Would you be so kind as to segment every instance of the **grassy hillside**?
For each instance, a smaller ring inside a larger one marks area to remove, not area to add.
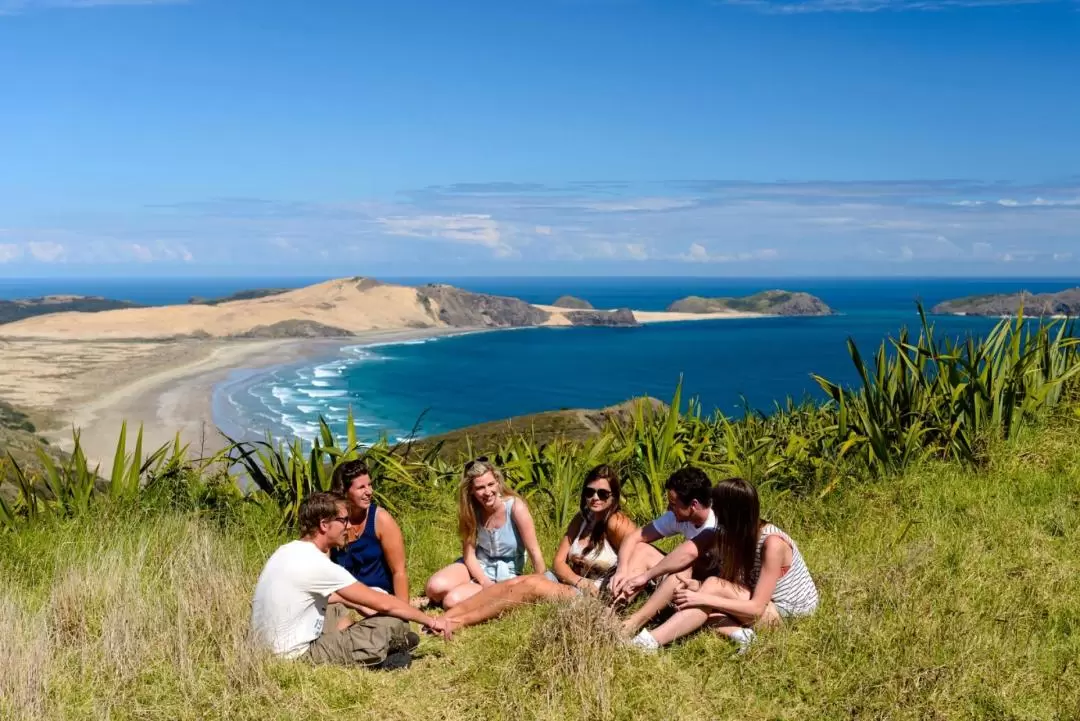
[[[250,592],[264,560],[287,535],[277,531],[276,515],[246,503],[223,515],[185,510],[178,488],[134,508],[102,503],[82,518],[29,525],[3,537],[0,560],[0,715],[6,719],[262,719],[363,718],[398,719],[687,719],[1067,719],[1080,717],[1080,579],[1074,568],[1080,553],[1080,420],[1064,411],[1042,426],[1027,429],[1013,442],[993,445],[983,471],[940,462],[922,462],[900,477],[868,483],[818,499],[763,490],[765,513],[797,539],[823,594],[817,616],[761,637],[744,658],[718,637],[700,636],[653,657],[621,647],[592,604],[538,607],[462,633],[451,643],[424,639],[421,658],[410,671],[387,674],[306,666],[268,659],[246,645]],[[429,509],[401,514],[413,592],[419,592],[427,575],[457,555],[452,504],[446,495]],[[540,528],[549,558],[556,541],[555,528]]]
[[[0,399],[0,499],[11,501],[14,495],[12,459],[31,474],[40,471],[41,464],[37,452],[40,448],[54,457],[59,459],[62,455],[58,449],[52,448],[36,435],[35,421],[25,412]]]

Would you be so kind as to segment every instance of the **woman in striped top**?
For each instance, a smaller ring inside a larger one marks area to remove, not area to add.
[[[685,587],[676,592],[674,603],[678,611],[663,624],[652,631],[642,631],[632,640],[635,645],[650,649],[659,648],[706,625],[738,642],[741,653],[754,638],[753,625],[775,625],[785,618],[809,615],[817,609],[818,594],[812,578],[797,546],[785,532],[760,518],[759,498],[753,486],[742,479],[733,478],[719,482],[713,491],[713,508],[717,518],[717,530],[703,533],[678,547],[649,573],[656,575],[678,571],[691,565],[701,554],[715,553],[719,566],[718,575],[705,580],[697,591]]]

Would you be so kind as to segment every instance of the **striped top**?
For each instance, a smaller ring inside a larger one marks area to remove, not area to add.
[[[792,563],[777,581],[771,600],[781,616],[785,617],[809,615],[816,610],[819,600],[818,592],[798,547],[788,535],[770,522],[764,525],[760,531],[754,565],[751,572],[750,587],[755,587],[760,577],[764,545],[767,538],[772,535],[780,536],[792,549]]]

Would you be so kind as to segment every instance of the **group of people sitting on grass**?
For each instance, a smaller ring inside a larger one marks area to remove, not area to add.
[[[813,613],[818,604],[818,592],[796,544],[785,532],[761,518],[757,491],[740,478],[724,479],[714,486],[702,470],[690,466],[674,472],[666,482],[668,511],[640,529],[621,509],[621,488],[617,472],[603,464],[584,477],[579,510],[562,538],[548,570],[527,503],[507,485],[500,469],[484,456],[465,464],[459,492],[459,530],[463,555],[431,576],[426,585],[426,597],[410,602],[403,535],[393,516],[375,504],[369,469],[360,461],[343,462],[334,473],[332,492],[311,494],[298,509],[301,538],[279,547],[265,565],[255,588],[251,627],[256,639],[281,657],[389,669],[406,667],[419,640],[409,621],[448,640],[456,629],[486,621],[522,604],[588,595],[604,600],[611,614],[625,609],[644,592],[652,593],[621,624],[624,639],[635,647],[652,651],[705,627],[732,639],[742,653],[755,637],[755,627]],[[665,556],[653,542],[678,535],[686,540]],[[446,612],[438,616],[426,612],[428,605],[441,605]],[[648,631],[645,627],[662,615],[663,622]],[[534,573],[525,574],[527,555]]]

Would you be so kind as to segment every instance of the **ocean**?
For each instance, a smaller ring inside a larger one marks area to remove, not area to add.
[[[633,328],[546,328],[476,333],[384,345],[347,345],[328,356],[261,370],[238,370],[216,387],[213,400],[214,420],[228,434],[252,439],[263,435],[313,437],[321,414],[340,432],[351,407],[361,439],[401,438],[414,430],[425,436],[480,422],[559,408],[599,408],[645,393],[669,401],[681,377],[685,397],[697,397],[705,410],[739,415],[745,406],[767,411],[786,398],[822,397],[812,372],[841,383],[855,383],[856,375],[844,342],[851,337],[868,356],[886,336],[919,325],[915,302],[921,298],[927,308],[942,300],[964,295],[1018,291],[1049,292],[1080,285],[1080,279],[750,278],[415,278],[395,280],[414,283],[437,280],[475,291],[515,296],[531,302],[549,303],[564,293],[584,298],[598,308],[628,307],[654,311],[685,295],[743,295],[775,287],[817,294],[839,314],[821,318],[772,318],[666,323]],[[319,278],[131,279],[38,279],[0,280],[0,299],[55,293],[96,294],[151,304],[184,302],[192,295],[215,296],[253,287],[301,287]],[[932,317],[940,337],[986,333],[995,323],[990,318]]]

